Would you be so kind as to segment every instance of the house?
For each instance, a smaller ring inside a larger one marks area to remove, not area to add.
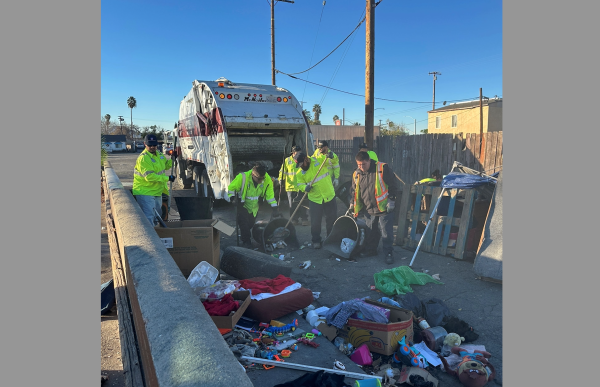
[[[428,111],[428,133],[444,133],[448,134],[465,133],[480,133],[480,100],[470,101],[450,104],[433,110]],[[489,132],[502,131],[502,98],[497,97],[489,99],[485,97],[482,102],[483,128],[484,133]]]
[[[103,147],[109,152],[117,151],[118,152],[122,152],[126,151],[126,135],[103,135]]]
[[[310,129],[313,135],[315,142],[319,140],[351,140],[355,137],[364,137],[365,126],[351,125],[310,125]],[[380,135],[380,126],[374,126],[373,133],[374,138]]]

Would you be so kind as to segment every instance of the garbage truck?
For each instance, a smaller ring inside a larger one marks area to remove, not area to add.
[[[272,85],[241,83],[235,83],[225,78],[220,78],[214,81],[193,80],[191,88],[180,103],[178,123],[171,134],[175,137],[177,159],[177,177],[185,189],[194,188],[197,196],[229,200],[227,189],[230,183],[238,173],[246,171],[256,164],[265,165],[270,176],[276,177],[285,158],[289,156],[293,146],[299,145],[311,155],[314,151],[314,140],[307,120],[303,113],[301,102],[287,89]]]

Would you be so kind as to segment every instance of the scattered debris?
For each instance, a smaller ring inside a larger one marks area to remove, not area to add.
[[[312,264],[310,260],[309,261],[305,261],[298,266],[300,268],[304,269],[308,269],[311,265]]]
[[[441,280],[440,277],[440,275],[439,274],[435,274],[431,276],[433,277],[431,278],[433,278],[439,281]]]
[[[338,258],[336,258],[335,257],[336,261],[340,262],[341,260]]]
[[[344,364],[339,361],[335,360],[333,367],[334,369],[341,370],[346,370],[346,368]]]
[[[318,299],[319,297],[321,292],[311,292],[313,293],[313,297],[314,299]]]

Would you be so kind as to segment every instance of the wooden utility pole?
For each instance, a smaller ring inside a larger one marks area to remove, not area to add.
[[[483,134],[483,111],[482,98],[483,100],[482,92],[482,88],[480,88],[480,99],[479,97],[480,103],[480,156],[479,160],[482,168],[482,172],[484,170],[485,150],[485,142]]]
[[[437,72],[433,71],[435,72],[429,72],[430,75],[433,75],[433,101],[432,110],[436,109],[435,108],[435,82],[437,78],[437,75],[442,75],[441,73]]]
[[[374,58],[375,34],[375,5],[374,0],[366,0],[366,62],[365,85],[365,130],[364,139],[370,150],[373,149],[374,125]]]
[[[274,10],[275,0],[271,0],[270,2],[271,10],[271,43],[272,65],[272,85],[276,85],[275,74],[275,33],[274,14]],[[277,0],[283,2],[290,3],[294,3],[294,1],[290,0]]]

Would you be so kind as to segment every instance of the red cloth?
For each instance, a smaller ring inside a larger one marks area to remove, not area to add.
[[[214,316],[228,316],[231,311],[236,311],[239,307],[239,301],[233,299],[232,294],[226,294],[224,297],[218,300],[210,301],[203,301],[204,306],[209,315]]]
[[[287,287],[294,284],[296,282],[289,278],[282,275],[278,275],[275,279],[269,279],[262,281],[240,280],[240,286],[248,290],[251,290],[252,295],[256,295],[262,293],[267,293],[278,294]]]

